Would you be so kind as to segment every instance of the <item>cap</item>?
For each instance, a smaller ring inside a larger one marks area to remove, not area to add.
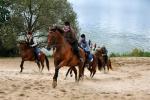
[[[85,38],[85,34],[81,34],[81,37],[84,38]]]

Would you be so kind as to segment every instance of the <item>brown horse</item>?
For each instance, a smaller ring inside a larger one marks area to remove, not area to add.
[[[105,50],[102,46],[102,48],[97,49],[95,53],[96,57],[97,57],[98,69],[101,70],[102,70],[103,67],[105,73],[105,67],[106,65],[108,72],[110,68],[112,70],[111,62],[110,57],[109,59],[106,53],[105,54]]]
[[[75,55],[70,44],[65,40],[64,36],[63,32],[64,34],[63,30],[57,27],[55,27],[49,30],[48,39],[48,47],[55,47],[56,49],[54,53],[54,57],[55,73],[53,79],[53,83],[52,85],[54,89],[57,85],[57,81],[59,70],[60,68],[65,66],[69,67],[78,66],[79,71],[79,75],[78,80],[79,81],[82,76],[83,70],[83,68],[84,62],[81,62],[79,58]],[[82,57],[85,62],[85,54],[83,50],[81,49],[79,49],[80,53],[80,54]]]
[[[87,68],[90,72],[90,77],[93,78],[94,74],[95,76],[97,65],[97,59],[95,55],[93,54],[92,53],[93,57],[93,61],[92,62],[88,61],[87,54],[86,56],[86,60],[84,65],[84,69],[86,66]],[[76,77],[76,72],[71,68],[75,68],[76,67],[73,67],[69,68],[66,74],[66,79],[70,71],[70,75],[72,78],[72,72],[73,70]],[[84,72],[84,71],[83,70],[83,72]]]
[[[34,49],[30,47],[28,42],[22,41],[23,42],[19,42],[19,46],[20,52],[22,59],[20,66],[21,70],[19,71],[22,72],[23,71],[23,67],[24,61],[35,61]],[[39,56],[38,54],[38,56],[40,63],[38,62],[36,62],[39,68],[39,71],[43,72],[42,71],[44,67],[44,62],[46,59],[46,64],[48,71],[49,69],[49,62],[47,56],[42,52],[41,51]],[[42,68],[41,70],[40,64],[41,62]]]

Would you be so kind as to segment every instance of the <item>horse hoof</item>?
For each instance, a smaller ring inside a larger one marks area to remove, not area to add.
[[[55,81],[53,81],[52,86],[54,89],[57,85],[57,82]]]

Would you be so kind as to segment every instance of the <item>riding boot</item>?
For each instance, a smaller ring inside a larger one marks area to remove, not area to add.
[[[73,51],[80,60],[81,62],[85,62],[84,61],[80,54],[78,46],[78,41],[77,40],[75,41],[72,43],[71,43],[73,50]]]
[[[84,61],[81,55],[80,54],[79,49],[77,47],[74,51],[75,55],[76,53],[77,58],[81,59],[80,60],[80,62],[84,62]]]

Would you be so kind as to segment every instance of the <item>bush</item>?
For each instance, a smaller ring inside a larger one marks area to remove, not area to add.
[[[145,51],[147,52],[144,51],[144,50],[136,48],[134,48],[131,52],[121,53],[123,54],[116,53],[112,53],[111,52],[110,57],[150,57],[150,52]]]

